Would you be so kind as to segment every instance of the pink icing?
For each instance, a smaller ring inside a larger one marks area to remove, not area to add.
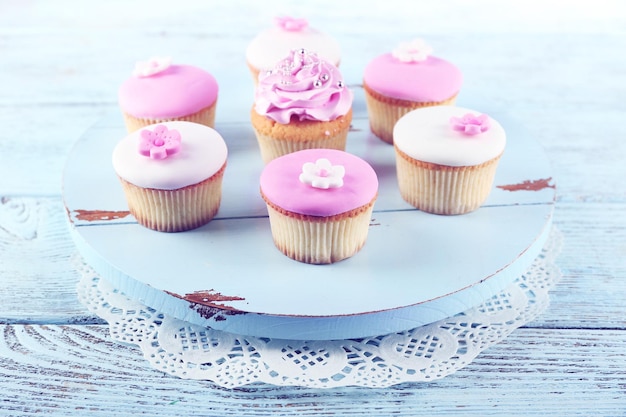
[[[462,83],[462,73],[456,66],[440,58],[429,56],[423,61],[403,62],[393,57],[390,52],[379,56],[372,60],[366,67],[364,73],[364,83],[371,89],[385,96],[398,99],[421,102],[439,102],[450,98],[460,91]]]
[[[353,94],[345,85],[338,69],[332,64],[320,58],[314,53],[301,49],[290,51],[289,56],[278,63],[273,70],[259,76],[259,83],[255,93],[255,110],[258,114],[266,116],[282,124],[288,124],[292,117],[302,120],[330,121],[347,114],[352,105]]]
[[[213,104],[217,100],[218,88],[216,80],[211,74],[199,68],[186,65],[171,65],[165,70],[149,76],[139,77],[133,76],[126,80],[119,89],[119,102],[122,110],[136,117],[155,118],[163,118],[180,117],[194,113]]]
[[[140,132],[139,153],[145,156],[148,156],[153,159],[164,159],[178,152],[181,146],[181,135],[177,130],[173,129],[169,130],[165,125],[160,124],[160,125],[155,126],[154,130],[144,129]]]
[[[470,113],[468,113],[460,117],[452,116],[449,121],[453,130],[459,131],[467,135],[474,135],[479,134],[488,130],[490,126],[489,118],[487,115],[483,114],[479,116],[476,116]]]
[[[260,179],[261,191],[270,202],[286,210],[300,214],[316,216],[330,216],[340,214],[368,204],[377,195],[378,187],[377,175],[371,166],[365,161],[347,152],[329,149],[309,149],[288,154],[273,160],[265,166]],[[322,158],[328,159],[333,166],[342,165],[345,170],[342,187],[317,188],[300,181],[300,174],[305,163],[313,163]]]

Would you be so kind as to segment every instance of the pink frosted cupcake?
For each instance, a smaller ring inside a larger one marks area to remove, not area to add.
[[[352,108],[353,94],[345,85],[337,67],[305,49],[298,49],[292,51],[269,72],[261,75],[255,94],[255,102],[251,112],[251,121],[256,135],[263,159],[266,163],[279,156],[299,150],[317,148],[327,148],[345,150],[347,137],[352,119]]]
[[[121,85],[118,96],[128,133],[145,126],[166,121],[188,121],[203,124],[210,127],[214,127],[218,91],[218,85],[214,77],[202,69],[188,65],[172,65],[169,57],[156,57],[144,62],[138,62],[132,76]]]
[[[328,149],[313,149],[295,152],[276,159],[267,164],[261,175],[260,182],[261,194],[267,205],[273,239],[278,249],[291,258],[301,262],[316,264],[329,264],[353,256],[363,247],[367,238],[372,213],[378,190],[378,180],[375,172],[367,162],[353,155],[343,151]]]
[[[410,42],[402,43],[392,52],[381,55],[372,60],[365,68],[363,82],[371,130],[374,134],[387,143],[393,143],[393,128],[396,122],[406,113],[416,108],[439,105],[453,105],[462,86],[462,73],[456,66],[445,60],[431,55],[432,49],[420,39]]]
[[[309,26],[307,19],[285,16],[275,17],[274,26],[261,32],[251,41],[246,50],[246,61],[255,83],[258,82],[259,73],[272,69],[276,63],[288,55],[291,50],[302,48],[316,52],[322,58],[336,66],[339,66],[341,52],[338,42],[329,35]]]

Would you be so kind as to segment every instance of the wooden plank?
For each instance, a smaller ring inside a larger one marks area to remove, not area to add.
[[[60,196],[63,170],[67,156],[76,140],[92,125],[106,114],[112,111],[110,106],[90,105],[78,106],[40,105],[33,106],[0,106],[0,123],[6,128],[0,135],[0,196]]]
[[[0,326],[0,392],[4,393],[0,405],[0,414],[34,414],[75,415],[83,413],[106,416],[123,414],[241,416],[278,415],[331,415],[352,416],[361,415],[440,416],[456,414],[460,411],[465,415],[534,415],[545,412],[557,416],[591,415],[616,417],[616,410],[626,410],[626,382],[623,372],[626,367],[626,331],[541,330],[518,329],[508,339],[484,352],[469,366],[443,379],[431,383],[405,384],[387,389],[366,389],[352,387],[326,390],[258,385],[231,390],[216,387],[209,382],[177,379],[150,368],[137,349],[111,342],[104,326]]]
[[[0,292],[2,299],[0,306],[0,322],[48,322],[82,320],[88,315],[76,298],[76,285],[80,277],[76,270],[74,262],[75,246],[69,235],[66,218],[63,207],[58,198],[52,199],[17,198],[1,197],[0,202]]]

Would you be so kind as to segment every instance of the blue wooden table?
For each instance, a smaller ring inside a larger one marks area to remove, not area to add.
[[[455,1],[439,4],[404,1],[341,3],[325,1],[301,3],[271,0],[265,2],[184,0],[170,3],[112,1],[86,5],[64,0],[53,2],[0,0],[0,367],[0,415],[234,415],[404,415],[497,415],[626,416],[626,225],[626,103],[626,14],[619,2],[608,0],[579,5],[552,1],[539,2]],[[383,389],[350,387],[325,390],[257,385],[230,390],[205,381],[181,380],[149,367],[138,348],[111,340],[106,322],[91,313],[77,298],[76,248],[68,230],[61,189],[63,168],[72,145],[93,125],[117,111],[116,91],[136,61],[154,55],[172,55],[177,62],[193,64],[211,70],[223,87],[216,122],[224,127],[245,121],[252,101],[252,83],[243,58],[246,44],[278,14],[301,16],[338,38],[343,48],[342,70],[356,87],[367,60],[406,39],[425,37],[439,55],[455,62],[463,71],[466,83],[459,100],[487,102],[514,117],[544,147],[557,185],[554,224],[564,239],[557,263],[564,276],[551,293],[549,308],[540,316],[484,352],[462,370],[435,382],[404,384]]]

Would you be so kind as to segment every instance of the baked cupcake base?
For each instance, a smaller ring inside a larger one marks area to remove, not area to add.
[[[326,217],[320,217],[297,214],[280,208],[269,202],[264,198],[267,204],[272,236],[276,247],[287,256],[297,261],[312,264],[328,264],[337,262],[352,256],[360,250],[366,242],[375,199],[366,205],[342,214]]]
[[[418,108],[441,105],[451,105],[455,104],[457,95],[455,95],[446,100],[438,102],[416,102],[405,100],[392,98],[384,96],[374,91],[364,84],[365,97],[371,131],[379,138],[385,142],[393,144],[393,127],[400,118],[407,113]]]
[[[321,148],[330,149],[345,150],[347,138],[352,119],[352,110],[332,121],[293,121],[288,124],[281,124],[267,117],[260,115],[252,108],[251,115],[251,120],[259,146],[263,160],[266,163],[280,156],[304,149],[317,149]]]
[[[185,116],[169,118],[139,118],[123,112],[124,121],[128,134],[150,125],[171,121],[187,121],[205,125],[214,129],[217,101],[217,99],[213,104],[192,114]]]
[[[208,179],[196,184],[173,190],[164,190],[139,187],[119,177],[123,188],[131,214],[135,217],[138,223],[150,229],[162,232],[181,232],[199,227],[209,222],[217,214],[221,201],[222,181],[226,165],[225,163],[221,169]]]
[[[500,156],[474,166],[447,166],[415,160],[395,147],[398,184],[402,198],[410,204],[423,211],[436,214],[453,215],[468,213],[480,207],[489,195],[492,187]]]

